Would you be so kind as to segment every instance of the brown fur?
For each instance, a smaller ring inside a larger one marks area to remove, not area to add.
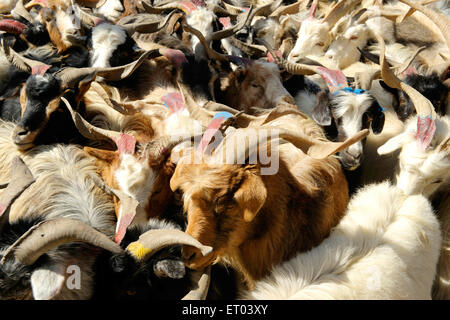
[[[272,267],[290,258],[299,252],[304,252],[318,245],[328,234],[341,218],[348,202],[348,187],[338,160],[331,157],[325,160],[314,160],[291,146],[288,150],[280,151],[281,159],[278,173],[274,175],[259,175],[259,165],[184,164],[182,160],[177,166],[171,181],[171,189],[183,191],[184,206],[188,219],[187,232],[204,244],[213,246],[214,250],[211,254],[203,257],[194,249],[189,247],[183,248],[183,255],[189,268],[202,268],[217,259],[226,261],[242,273],[248,286],[252,288],[255,281],[268,274]],[[285,159],[289,158],[289,164]]]

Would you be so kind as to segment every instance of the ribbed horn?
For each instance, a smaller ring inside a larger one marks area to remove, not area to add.
[[[7,223],[9,219],[9,209],[15,200],[21,195],[23,191],[27,189],[35,180],[31,172],[27,166],[19,156],[12,159],[11,166],[11,173],[10,182],[0,196],[0,231],[3,225]]]
[[[156,252],[168,246],[181,244],[196,247],[204,256],[212,252],[213,248],[209,246],[205,246],[190,235],[182,231],[174,229],[153,229],[155,230],[150,230],[141,235],[138,240],[128,245],[126,249],[129,252],[137,259],[142,261],[146,261]]]
[[[2,50],[10,63],[20,70],[31,74],[33,71],[42,69],[43,67],[46,71],[50,66],[42,62],[26,58],[17,53],[11,48],[7,44],[5,39],[1,38],[1,42]]]
[[[153,14],[160,14],[164,12],[164,11],[178,9],[183,11],[185,10],[183,6],[181,4],[174,2],[176,3],[171,3],[166,5],[160,6],[155,7],[145,1],[142,1],[142,5],[146,12]]]
[[[144,153],[152,163],[160,163],[164,158],[174,147],[183,142],[194,137],[193,135],[189,134],[176,136],[168,135],[160,137],[148,143],[144,147]]]
[[[120,26],[131,36],[136,32],[143,33],[152,33],[157,32],[163,29],[169,21],[176,11],[174,10],[168,14],[164,20],[156,22],[141,23],[125,24]]]
[[[82,221],[68,218],[58,218],[41,222],[32,227],[26,232],[13,244],[7,249],[0,263],[3,264],[8,259],[13,257],[18,261],[26,265],[32,265],[41,256],[50,250],[55,248],[63,244],[75,242],[85,242],[117,254],[123,252],[122,248],[111,240],[104,234],[96,230]]]
[[[237,23],[237,24],[230,28],[225,29],[215,32],[207,38],[206,39],[206,43],[210,43],[211,41],[218,40],[230,37],[232,36],[244,27],[250,19],[252,15],[253,11],[253,6],[250,6],[250,7],[243,19]]]
[[[301,0],[289,5],[279,7],[270,14],[269,17],[277,17],[277,18],[283,15],[291,14],[295,14],[299,13],[303,8],[304,10],[309,2],[309,0]]]
[[[188,110],[191,117],[199,122],[203,127],[207,127],[215,114],[211,113],[207,110],[198,105],[187,89],[183,85],[179,83],[178,85],[183,97],[183,100]]]
[[[354,7],[359,4],[363,0],[340,0],[339,2],[334,5],[324,18],[323,21],[324,22],[328,23],[330,27],[334,26],[340,18],[341,18],[346,14]]]
[[[448,47],[450,50],[450,19],[445,15],[416,3],[405,0],[398,0],[401,2],[406,4],[415,10],[419,11],[426,16],[435,23],[435,24],[440,30],[442,34],[446,41]]]

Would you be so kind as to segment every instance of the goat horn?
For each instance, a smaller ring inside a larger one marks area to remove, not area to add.
[[[267,126],[262,128],[252,129],[258,132],[262,130],[274,130],[277,135],[277,137],[285,140],[291,143],[314,159],[324,159],[347,148],[353,144],[365,138],[369,134],[369,130],[365,129],[359,132],[345,141],[343,142],[333,142],[329,141],[324,138],[320,140],[301,133],[276,127]],[[225,163],[236,163],[236,160],[242,160],[246,155],[252,153],[259,144],[270,141],[273,137],[268,135],[258,135],[257,139],[252,141],[244,148],[240,148],[236,154],[227,151],[223,153]],[[231,150],[234,150],[234,146],[231,146]],[[221,147],[225,147],[228,148],[226,144]],[[224,140],[228,140],[226,136]]]
[[[160,14],[167,10],[171,10],[178,9],[183,11],[186,9],[179,3],[170,3],[166,5],[161,6],[157,6],[155,7],[151,5],[145,1],[141,1],[142,5],[146,12],[153,14]]]
[[[13,203],[15,199],[21,195],[23,191],[31,185],[35,180],[31,172],[27,166],[20,157],[16,156],[11,163],[11,177],[10,182],[0,196],[0,231],[4,224],[8,221],[9,217],[8,210]]]
[[[63,244],[74,242],[85,242],[104,249],[114,253],[119,253],[123,252],[122,248],[111,240],[104,234],[96,230],[84,222],[79,220],[68,218],[57,218],[50,220],[44,221],[37,224],[32,227],[26,232],[14,243],[7,249],[0,263],[3,264],[8,258],[12,256],[18,261],[26,265],[32,265],[41,256],[50,250],[55,248]]]
[[[448,47],[450,50],[450,19],[445,15],[431,9],[427,8],[422,5],[405,0],[398,0],[407,5],[413,9],[419,11],[426,16],[432,21],[433,21],[440,30],[442,34],[446,41]]]
[[[122,66],[106,68],[91,68],[93,67],[79,68],[67,67],[57,71],[54,75],[60,79],[62,83],[63,88],[72,87],[77,84],[80,80],[89,75],[93,75],[95,74],[104,78],[110,81],[117,81],[122,80],[128,77],[148,58],[152,58],[157,57],[161,55],[159,48],[154,50],[146,51],[136,61]]]
[[[243,28],[247,23],[247,21],[249,21],[253,11],[253,6],[251,5],[244,18],[239,22],[235,25],[233,27],[222,30],[215,32],[210,36],[206,39],[206,43],[210,44],[209,43],[214,40],[218,40],[230,37]]]
[[[263,56],[265,53],[264,47],[258,45],[250,44],[243,42],[235,37],[231,37],[230,40],[233,45],[245,53],[249,56]]]
[[[168,246],[181,244],[195,247],[199,249],[204,256],[212,252],[213,248],[209,246],[205,246],[190,235],[182,231],[174,229],[154,229],[146,232],[141,235],[138,240],[129,244],[126,250],[132,254],[137,260],[146,261],[156,252]]]
[[[283,15],[292,14],[296,14],[300,12],[302,7],[306,8],[307,4],[308,4],[309,0],[306,0],[302,1],[298,1],[292,4],[285,6],[277,7],[277,9],[272,12],[269,16],[270,17],[277,17],[277,18]]]
[[[137,23],[121,25],[120,25],[131,37],[135,32],[144,33],[152,33],[157,32],[164,28],[169,21],[175,13],[176,11],[174,10],[168,14],[164,20],[156,22],[142,23]]]
[[[447,153],[447,157],[449,157],[450,155],[450,135],[449,135],[441,142],[436,150],[439,152],[445,151]]]
[[[410,98],[413,103],[418,115],[417,130],[416,139],[425,150],[430,144],[436,130],[436,123],[435,125],[436,113],[434,107],[430,101],[416,90],[399,79],[398,79],[388,67],[386,62],[385,53],[385,43],[383,38],[379,34],[375,33],[375,35],[380,46],[380,57],[381,75],[384,81],[389,87],[403,90]]]
[[[211,48],[202,33],[198,30],[192,27],[185,23],[183,23],[182,26],[185,31],[190,33],[196,36],[197,37],[204,48],[209,59],[214,60],[224,61],[227,62],[229,61],[227,57],[227,56],[224,55],[217,52]]]
[[[25,72],[31,73],[35,70],[37,70],[41,68],[48,69],[50,66],[42,62],[26,58],[17,53],[11,48],[9,47],[4,38],[1,38],[2,51],[3,51],[8,61],[18,69]]]
[[[211,268],[209,265],[205,270],[201,271],[195,271],[192,276],[193,279],[196,283],[196,288],[191,289],[190,292],[183,297],[182,300],[205,300],[209,289],[211,273]],[[197,282],[194,278],[198,278]]]
[[[90,178],[95,182],[96,186],[103,190],[107,194],[116,196],[120,200],[121,210],[122,215],[119,215],[117,223],[116,228],[115,242],[119,244],[123,239],[126,233],[127,228],[132,222],[136,214],[136,210],[140,203],[134,198],[118,190],[114,189],[110,187],[101,179],[96,175],[91,175]]]
[[[107,0],[92,0],[94,1],[86,0],[76,0],[75,2],[80,5],[84,7],[93,8],[97,9],[104,5],[105,4]]]
[[[88,139],[95,140],[102,140],[113,141],[116,145],[120,154],[125,152],[127,153],[134,154],[135,151],[136,139],[135,137],[129,134],[104,129],[100,128],[94,126],[88,122],[77,112],[73,110],[69,102],[63,97],[60,98],[64,103],[71,114],[74,123],[81,135]]]
[[[178,85],[183,97],[183,100],[188,110],[191,117],[199,122],[203,127],[207,127],[209,124],[214,115],[215,114],[212,114],[207,110],[203,108],[199,105],[197,103],[186,88],[180,82]]]
[[[221,1],[221,3],[225,8],[225,10],[221,7],[217,5],[209,6],[211,10],[215,13],[225,14],[230,15],[238,15],[244,12],[245,12],[244,8],[239,7],[229,4],[224,1]]]
[[[163,160],[164,156],[176,146],[180,143],[189,139],[193,137],[190,133],[185,135],[175,136],[169,135],[163,136],[156,139],[146,144],[144,148],[144,151],[148,158],[152,163],[159,163]]]
[[[34,23],[34,20],[32,16],[29,11],[25,8],[23,1],[24,0],[18,0],[15,7],[11,12],[13,16],[18,16],[26,20],[31,23]]]
[[[380,58],[381,74],[384,81],[388,86],[394,88],[402,90],[406,92],[413,102],[417,112],[417,114],[424,118],[425,117],[430,117],[435,120],[436,114],[433,106],[429,100],[422,95],[416,90],[399,79],[395,76],[388,66],[386,62],[385,53],[385,43],[383,38],[379,34],[375,34],[380,46]]]
[[[323,21],[328,23],[330,27],[335,25],[339,19],[343,17],[346,14],[355,6],[361,2],[363,0],[340,0],[339,2],[334,5],[324,18]]]

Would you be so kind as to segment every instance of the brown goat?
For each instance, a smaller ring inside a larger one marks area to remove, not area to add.
[[[253,165],[245,164],[223,164],[213,156],[205,158],[201,164],[191,164],[189,156],[185,156],[178,163],[170,183],[171,190],[183,192],[184,209],[187,213],[188,224],[186,232],[204,244],[214,247],[213,253],[203,257],[194,249],[183,247],[183,257],[187,266],[194,269],[200,269],[211,263],[221,260],[229,264],[241,272],[249,288],[253,287],[255,281],[268,274],[272,267],[290,258],[297,253],[309,250],[318,244],[329,235],[330,230],[338,223],[344,213],[348,200],[348,186],[338,160],[334,156],[320,160],[309,157],[291,144],[279,145],[279,168],[277,174],[265,175],[260,174],[261,163]],[[234,134],[246,134],[240,128]]]

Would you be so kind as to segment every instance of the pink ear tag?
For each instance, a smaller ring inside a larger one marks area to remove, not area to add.
[[[180,2],[181,6],[182,6],[183,10],[186,14],[190,14],[191,13],[198,8],[197,7],[194,3],[193,3],[189,1],[184,1]]]
[[[15,34],[21,34],[27,27],[26,25],[18,21],[11,19],[2,19],[4,20],[0,20],[0,31],[4,31],[8,33]]]
[[[181,50],[175,49],[163,48],[165,49],[160,49],[160,52],[168,59],[174,64],[178,67],[180,67],[183,63],[187,63],[188,61],[185,55]]]
[[[203,135],[197,150],[203,154],[210,143],[212,139],[225,121],[232,117],[232,115],[228,112],[219,112],[214,115],[214,116],[212,120],[205,131]]]
[[[169,109],[171,114],[184,110],[186,107],[183,100],[182,94],[179,92],[173,92],[167,94],[162,97],[162,100],[165,106]]]
[[[314,2],[313,2],[310,8],[310,9],[309,13],[308,18],[313,20],[315,19],[315,15],[317,8],[317,4]]]
[[[403,77],[404,78],[411,75],[417,74],[417,71],[415,67],[410,67],[408,68],[401,74]]]
[[[268,62],[275,63],[276,63],[276,61],[270,52],[268,52],[267,55]],[[280,51],[278,50],[274,50],[275,55],[279,58],[282,58],[282,55]]]
[[[346,77],[340,70],[330,70],[326,68],[322,67],[318,67],[317,69],[318,69],[320,75],[325,81],[331,93],[345,88],[349,86],[348,85]]]
[[[222,17],[218,19],[221,24],[224,28],[229,28],[233,25],[231,25],[231,21],[230,17]]]
[[[417,125],[417,132],[415,138],[419,146],[420,147],[424,150],[426,150],[429,146],[430,145],[436,130],[436,124],[434,118],[433,120],[431,116],[424,117],[420,116],[418,116]]]
[[[128,134],[122,133],[118,139],[113,139],[115,142],[118,148],[119,154],[121,154],[125,153],[133,155],[135,151],[136,140],[134,136]]]
[[[33,67],[32,68],[32,75],[41,75],[45,74],[47,70],[52,66],[49,65],[41,65]]]

